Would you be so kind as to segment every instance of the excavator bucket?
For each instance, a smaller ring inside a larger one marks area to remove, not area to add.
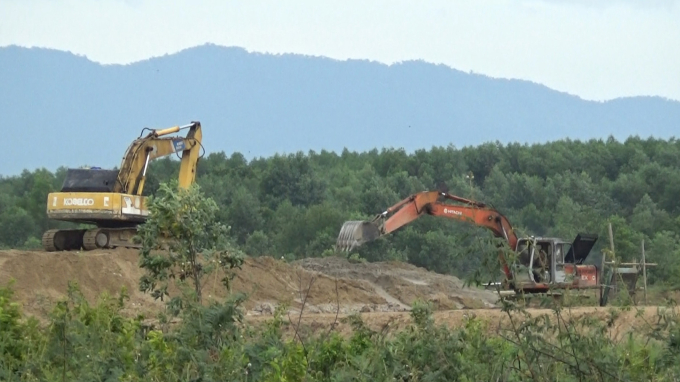
[[[348,221],[343,224],[336,243],[336,249],[348,252],[357,247],[362,245],[367,242],[374,240],[381,236],[379,227],[375,223],[367,221]]]

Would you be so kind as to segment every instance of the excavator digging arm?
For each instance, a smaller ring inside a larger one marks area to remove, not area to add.
[[[424,212],[423,208],[428,204],[436,201],[439,196],[439,192],[424,192],[409,196],[389,208],[369,221],[348,221],[344,223],[340,231],[336,244],[336,249],[346,251],[350,251],[357,247],[374,240],[384,235],[388,234],[418,218]],[[390,218],[386,218],[389,213],[395,213]]]
[[[155,159],[176,153],[182,152],[179,175],[179,186],[184,188],[188,187],[194,182],[202,137],[201,126],[199,122],[193,122],[184,126],[179,126],[158,130],[153,130],[148,134],[133,141],[126,151],[121,164],[114,192],[133,194],[138,195],[142,194],[146,178],[146,173],[149,162]],[[190,129],[185,137],[163,137],[170,134],[175,133],[184,129]]]
[[[507,218],[494,209],[489,207],[485,204],[446,193],[437,191],[425,191],[407,197],[389,208],[370,221],[348,221],[342,226],[336,245],[337,250],[349,251],[365,243],[391,233],[424,215],[428,215],[448,218],[468,222],[491,230],[495,236],[504,239],[512,249],[516,249],[518,238]],[[500,253],[500,258],[505,274],[510,277],[510,271],[504,258]],[[441,199],[445,201],[454,201],[460,204],[444,203]]]

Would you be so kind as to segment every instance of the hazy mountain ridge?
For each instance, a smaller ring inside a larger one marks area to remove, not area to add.
[[[143,127],[165,127],[200,119],[204,127],[204,146],[207,151],[243,152],[247,158],[310,150],[366,150],[385,147],[403,147],[408,150],[453,144],[458,147],[491,141],[532,143],[565,138],[585,140],[613,135],[620,140],[632,135],[666,138],[676,135],[680,124],[680,102],[654,97],[623,98],[605,102],[588,101],[527,81],[490,78],[420,61],[412,61],[389,65],[363,60],[342,61],[319,57],[249,53],[243,49],[204,45],[173,54],[125,65],[101,65],[81,56],[55,50],[14,47],[0,48],[0,104],[6,148],[0,174],[13,175],[25,168],[91,165],[110,167],[118,164],[128,144],[138,136]]]

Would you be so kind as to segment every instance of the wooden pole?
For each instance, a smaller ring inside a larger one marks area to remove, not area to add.
[[[611,223],[610,222],[608,226],[610,243],[610,248],[613,254],[615,250],[613,238],[613,232]]]
[[[605,282],[604,278],[606,274],[604,270],[605,264],[606,254],[603,250],[602,255],[600,270],[600,283],[599,281],[600,287],[600,303],[602,303],[604,295],[604,282]]]
[[[612,260],[616,261],[615,260],[615,249],[613,237],[613,231],[611,222],[609,222],[608,227],[610,243],[610,247],[612,254]],[[616,284],[616,272],[613,272],[612,278],[612,282],[610,286],[610,287]],[[618,290],[618,288],[615,289]],[[609,291],[612,292],[612,290]],[[610,288],[613,289],[615,288]]]
[[[606,254],[603,250],[602,255],[600,270],[600,304],[602,304],[604,300],[605,288],[610,286],[605,284],[606,280],[605,281],[606,274],[605,270],[606,260]],[[613,240],[613,236],[611,223],[608,224],[609,230],[610,244],[612,252],[614,248]]]
[[[647,302],[647,282],[646,267],[645,248],[644,243],[644,239],[642,239],[641,249],[642,253],[642,258],[643,278],[643,283],[644,303],[646,306]]]

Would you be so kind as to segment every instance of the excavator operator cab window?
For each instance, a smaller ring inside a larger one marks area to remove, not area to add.
[[[78,169],[68,169],[64,181],[62,185],[61,192],[113,192],[118,176],[118,170],[108,170],[97,168],[82,168]]]
[[[521,264],[527,266],[529,265],[531,257],[531,250],[532,246],[530,241],[526,240],[521,240],[518,242],[517,249],[518,256],[517,261]]]
[[[570,243],[562,243],[561,248],[562,246],[562,263],[565,263],[566,261],[566,254],[568,254],[572,246]],[[572,262],[574,261],[570,262],[568,263],[574,263]]]
[[[563,243],[557,243],[555,247],[555,260],[556,264],[563,264],[564,262],[564,250],[565,244]]]
[[[552,250],[552,242],[540,242],[537,243],[532,266],[534,273],[534,279],[538,282],[548,282],[550,279],[551,264]]]

